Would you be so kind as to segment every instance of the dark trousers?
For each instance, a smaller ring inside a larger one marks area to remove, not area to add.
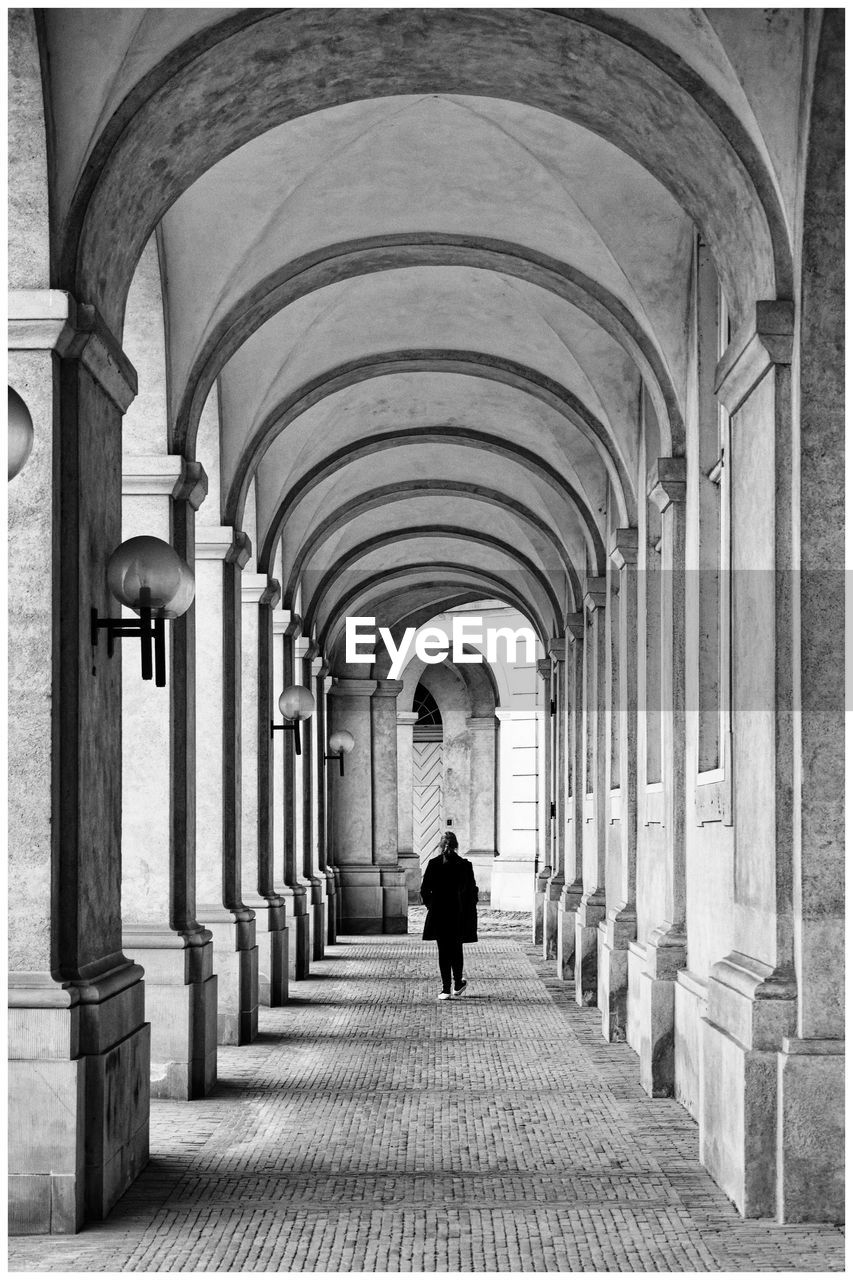
[[[451,987],[451,973],[454,983],[457,987],[461,984],[463,971],[463,943],[455,937],[441,937],[437,940],[439,965],[443,991],[449,992]]]

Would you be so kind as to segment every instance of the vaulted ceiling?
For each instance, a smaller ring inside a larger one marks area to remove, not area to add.
[[[691,403],[691,262],[697,229],[711,248],[734,322],[757,297],[790,296],[802,87],[813,53],[807,10],[127,10],[42,10],[42,37],[50,68],[55,226],[51,279],[92,303],[118,328],[140,375],[140,395],[127,416],[125,451],[198,455],[212,479],[201,520],[244,527],[253,541],[256,568],[280,578],[284,600],[327,647],[334,644],[345,612],[376,613],[391,624],[444,609],[451,600],[501,597],[525,610],[544,639],[561,631],[564,614],[578,608],[582,579],[602,572],[609,531],[637,522],[642,460],[682,451]]]

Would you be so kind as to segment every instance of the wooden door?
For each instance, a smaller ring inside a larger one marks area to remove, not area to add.
[[[413,746],[413,792],[414,848],[418,856],[422,872],[429,859],[437,854],[442,831],[442,791],[443,745],[441,741],[414,741]]]

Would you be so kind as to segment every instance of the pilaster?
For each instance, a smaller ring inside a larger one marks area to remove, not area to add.
[[[608,798],[606,794],[605,638],[606,580],[601,577],[587,577],[584,586],[584,605],[586,636],[584,647],[584,782],[582,795],[584,831],[583,842],[583,892],[576,915],[575,962],[575,997],[578,1004],[592,1006],[597,1000],[598,966],[597,928],[605,912],[605,859]]]
[[[611,709],[611,715],[617,719],[619,764],[620,822],[618,847],[609,851],[618,856],[618,864],[607,883],[618,882],[618,898],[608,905],[606,919],[599,926],[599,982],[598,1003],[602,1013],[602,1030],[605,1040],[624,1041],[627,1036],[628,1012],[628,947],[636,939],[637,922],[636,899],[637,799],[637,682],[638,670],[637,619],[637,580],[638,532],[635,527],[615,530],[610,550],[611,569],[618,574],[618,613],[613,625],[618,652],[618,704]]]
[[[242,901],[241,830],[242,793],[239,750],[240,666],[239,662],[241,617],[240,575],[252,552],[248,536],[230,527],[198,525],[196,529],[196,617],[197,639],[196,757],[198,778],[197,830],[197,889],[200,918],[213,934],[215,967],[218,979],[218,1041],[224,1044],[250,1043],[257,1035],[258,969],[255,912]]]
[[[78,307],[70,295],[54,290],[12,291],[9,304],[9,381],[27,402],[36,435],[28,465],[9,488],[9,690],[8,742],[9,876],[17,898],[9,935],[11,1127],[8,1152],[11,1232],[75,1232],[86,1219],[103,1219],[147,1162],[150,1045],[143,1004],[142,968],[123,955],[121,930],[121,655],[90,647],[89,610],[95,606],[103,618],[117,612],[106,585],[106,561],[121,539],[121,417],[136,393],[136,375],[119,344],[92,307]]]
[[[216,1082],[217,978],[213,971],[212,935],[196,920],[195,725],[195,608],[169,624],[166,688],[159,689],[141,681],[136,662],[124,662],[123,674],[122,924],[124,946],[146,970],[146,1014],[151,1024],[151,1096],[186,1099],[204,1097]],[[148,533],[173,545],[194,570],[194,518],[207,490],[207,479],[200,464],[170,455],[126,456],[123,463],[122,540]]]

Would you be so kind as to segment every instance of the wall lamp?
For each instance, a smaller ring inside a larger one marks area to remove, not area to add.
[[[24,400],[10,385],[8,391],[8,480],[10,481],[17,476],[27,462],[33,447],[34,433],[32,418]]]
[[[275,731],[294,731],[295,754],[301,755],[300,721],[310,719],[315,709],[315,700],[310,691],[302,685],[291,685],[284,690],[278,701],[279,708],[286,723],[278,725],[271,721],[271,738]]]
[[[352,734],[345,730],[337,730],[331,734],[328,741],[329,753],[324,756],[324,760],[338,759],[340,767],[340,776],[344,777],[344,757],[352,752],[355,742]]]
[[[142,678],[148,680],[154,677],[156,686],[164,687],[166,683],[165,623],[185,614],[194,600],[195,584],[192,571],[169,544],[153,536],[138,536],[123,542],[111,555],[107,565],[107,585],[116,599],[139,615],[139,622],[127,619],[99,618],[97,608],[91,609],[91,644],[97,648],[99,630],[107,630],[107,656],[112,658],[116,640],[126,637],[140,637]]]

